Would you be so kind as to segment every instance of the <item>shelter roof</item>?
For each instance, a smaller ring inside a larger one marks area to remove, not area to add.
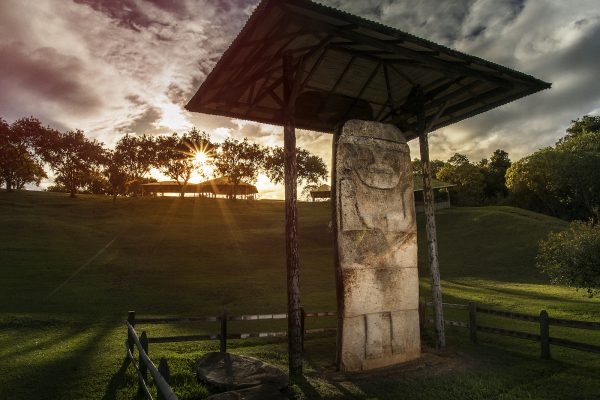
[[[331,190],[331,189],[330,185],[324,184],[310,190],[311,193],[316,192],[330,192]]]
[[[301,74],[295,117],[296,127],[331,133],[341,123],[350,119],[364,119],[396,124],[410,140],[416,136],[417,119],[414,107],[415,88],[422,88],[425,100],[424,108],[430,131],[437,129],[550,87],[546,82],[488,61],[456,51],[398,30],[307,0],[262,0],[239,34],[186,106],[187,110],[279,125],[284,123],[283,54],[289,52],[298,60],[296,71]]]
[[[168,180],[170,181],[166,181],[152,182],[143,184],[141,185],[145,187],[160,186],[177,186],[179,185],[176,181]]]
[[[199,186],[220,185],[233,185],[231,178],[227,176],[223,176],[198,183]],[[250,186],[254,187],[255,186],[245,182],[239,182],[238,186]]]
[[[201,192],[209,191],[209,192],[225,194],[223,193],[233,193],[234,184],[229,176],[224,176],[202,182],[197,184]],[[245,182],[239,182],[236,188],[236,194],[254,194],[258,193],[256,186]]]

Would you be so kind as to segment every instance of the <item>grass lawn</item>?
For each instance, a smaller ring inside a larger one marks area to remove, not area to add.
[[[282,313],[286,307],[282,201],[234,201],[185,198],[120,198],[114,206],[109,198],[87,196],[71,199],[62,194],[32,192],[0,193],[0,399],[128,399],[136,397],[134,370],[124,362],[125,317],[128,310],[135,310],[139,316],[216,314],[225,309],[231,313]],[[552,346],[553,361],[540,361],[538,343],[482,334],[478,345],[470,344],[465,330],[448,329],[449,350],[441,355],[427,354],[427,362],[385,374],[345,376],[333,372],[335,338],[330,335],[308,336],[306,344],[306,381],[294,388],[298,398],[425,399],[572,399],[597,398],[600,391],[600,356]],[[563,221],[511,207],[451,208],[437,213],[444,301],[462,303],[473,299],[488,306],[534,314],[545,308],[551,316],[594,321],[600,320],[600,302],[570,288],[552,286],[534,269],[535,244],[549,232],[566,227]],[[330,209],[327,203],[299,203],[302,300],[307,311],[335,310],[334,281],[329,223]],[[195,358],[207,351],[218,349],[218,342],[151,344],[150,355],[156,364],[161,355],[169,360],[175,391],[181,399],[201,399],[209,392],[195,383],[192,366]],[[231,341],[231,352],[253,355],[286,369],[286,338]],[[176,326],[139,326],[151,335],[215,332],[216,324],[184,324]],[[551,327],[551,335],[599,344],[600,333]],[[231,332],[284,329],[285,322],[248,322],[230,327]],[[480,317],[486,324],[535,332],[536,324]],[[425,247],[420,246],[421,297],[429,297]],[[465,312],[448,310],[448,319],[466,320]],[[333,320],[308,321],[309,326],[332,325]],[[419,243],[425,240],[423,221],[419,222]]]

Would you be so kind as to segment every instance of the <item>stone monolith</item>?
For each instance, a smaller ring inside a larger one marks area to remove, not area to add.
[[[420,354],[420,338],[418,304],[419,296],[418,289],[416,222],[410,152],[402,133],[392,125],[368,121],[352,120],[345,123],[338,141],[336,156],[336,200],[338,261],[338,287],[342,300],[339,312],[342,317],[338,348],[342,371],[355,371],[383,367],[417,358]]]

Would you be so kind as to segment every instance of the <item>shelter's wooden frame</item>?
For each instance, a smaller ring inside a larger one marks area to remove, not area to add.
[[[411,35],[308,0],[262,0],[245,26],[186,107],[188,110],[284,126],[286,241],[288,300],[289,361],[291,378],[297,377],[302,371],[300,328],[300,305],[297,237],[295,128],[333,133],[332,209],[335,222],[335,156],[337,140],[343,123],[351,118],[363,119],[370,112],[370,119],[399,126],[408,140],[419,138],[424,173],[423,178],[430,269],[432,274],[432,293],[435,307],[437,346],[445,346],[442,303],[429,157],[428,132],[432,131],[550,87],[547,83],[530,76]],[[338,317],[343,314],[341,279],[337,277]],[[318,99],[316,108],[311,100],[301,106],[296,102],[304,95]],[[336,271],[339,276],[336,253]]]

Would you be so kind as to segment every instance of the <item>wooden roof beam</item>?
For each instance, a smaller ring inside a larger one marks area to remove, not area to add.
[[[342,29],[324,22],[320,23],[296,11],[288,6],[284,4],[281,6],[288,9],[294,16],[295,20],[299,21],[305,28],[311,28],[317,31],[326,32],[358,43],[372,46],[379,49],[388,51],[395,54],[401,54],[429,65],[437,65],[443,67],[444,71],[456,74],[472,76],[492,82],[500,86],[507,87],[513,86],[507,80],[495,77],[477,70],[465,67],[459,63],[455,64],[449,61],[436,58],[432,56],[422,54],[418,51],[400,47],[354,31],[346,27]]]
[[[364,93],[376,75],[382,65],[382,63],[378,63],[375,68],[365,83],[362,87],[360,91],[357,95],[353,100],[350,106],[344,115],[341,120],[344,121],[346,120],[353,108]]]

